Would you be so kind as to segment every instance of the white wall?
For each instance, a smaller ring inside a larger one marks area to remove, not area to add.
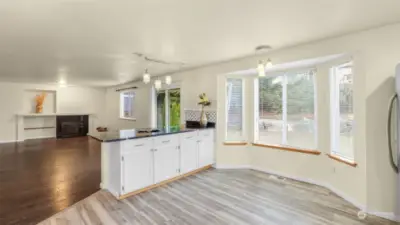
[[[218,127],[217,141],[217,163],[226,166],[252,165],[261,169],[274,171],[296,177],[306,178],[331,185],[334,189],[350,198],[360,206],[367,207],[369,211],[382,212],[389,214],[396,210],[395,201],[396,190],[395,181],[396,176],[389,164],[388,149],[385,130],[387,117],[387,106],[390,96],[394,94],[394,73],[396,64],[400,62],[400,24],[396,24],[312,43],[270,52],[262,58],[271,58],[275,64],[290,62],[336,54],[346,53],[354,56],[355,86],[355,159],[358,164],[356,168],[351,167],[329,159],[324,155],[330,151],[329,128],[329,111],[328,107],[329,97],[328,89],[326,85],[328,74],[318,74],[318,109],[319,115],[318,122],[319,134],[318,149],[324,153],[319,156],[312,156],[257,147],[227,147],[222,145],[223,137],[222,128]],[[225,88],[217,78],[221,74],[254,68],[260,56],[255,56],[178,73],[172,75],[174,81],[179,80],[182,86],[182,108],[191,108],[196,107],[197,95],[203,92],[207,93],[212,100],[223,99]],[[109,108],[107,112],[107,123],[118,124],[115,119],[118,114],[114,103],[108,103],[117,101],[114,95],[107,90],[107,103]],[[213,104],[212,109],[218,107],[218,126],[224,119],[223,100],[221,104]],[[142,121],[150,121],[147,116],[151,112],[147,112],[137,117]],[[151,109],[147,105],[150,101],[150,94],[147,99],[143,100],[143,108]],[[140,123],[132,123],[133,127]]]
[[[123,129],[142,128],[146,128],[151,127],[151,90],[152,90],[150,85],[145,85],[141,83],[135,84],[129,84],[116,87],[111,87],[106,90],[106,107],[105,111],[107,116],[107,126],[112,129]],[[134,121],[132,120],[120,119],[120,92],[116,91],[116,89],[124,88],[134,86],[139,87],[133,91],[135,92],[134,107],[134,117],[137,119]]]
[[[105,106],[105,94],[106,92],[104,88],[96,88],[72,86],[62,88],[56,85],[25,84],[17,83],[0,83],[0,142],[11,142],[17,140],[17,119],[16,114],[21,113],[31,113],[29,102],[26,98],[27,98],[26,90],[38,89],[45,90],[51,90],[56,92],[56,113],[93,113],[94,127],[99,126],[104,124],[105,116],[104,108]],[[44,112],[50,112],[51,110],[44,109]],[[45,99],[49,101],[54,101],[51,99]],[[46,102],[43,106],[46,107]]]
[[[109,88],[108,87],[106,96],[107,102],[107,125],[112,128],[118,129],[119,128],[142,128],[151,127],[152,115],[151,117],[152,97],[152,84],[143,84],[141,81]],[[172,74],[174,85],[179,85],[181,89],[181,122],[184,123],[184,109],[201,109],[197,104],[199,100],[198,96],[201,93],[206,93],[212,103],[212,105],[206,110],[215,111],[217,106],[216,98],[217,88],[216,78],[215,74],[204,72],[200,69],[195,71],[189,71],[174,75]],[[135,91],[136,95],[135,100],[135,115],[136,121],[132,121],[121,119],[119,117],[119,92],[115,91],[118,89],[133,86],[139,87]],[[152,81],[154,83],[154,77]]]
[[[355,118],[356,122],[355,147],[355,157],[358,167],[354,168],[328,159],[324,154],[329,152],[329,115],[327,111],[329,99],[326,83],[328,74],[318,74],[319,86],[318,85],[319,139],[318,147],[323,154],[317,157],[256,147],[252,147],[249,153],[251,157],[250,164],[260,169],[269,170],[301,178],[309,179],[326,184],[356,202],[358,206],[364,206],[371,212],[378,212],[389,215],[396,211],[396,175],[390,167],[386,139],[387,106],[390,96],[394,94],[394,72],[396,64],[400,62],[400,24],[396,24],[332,39],[273,52],[268,55],[276,63],[281,63],[322,56],[341,53],[348,53],[354,56],[355,66]],[[219,148],[219,159],[233,153]],[[247,59],[236,62],[246,64]],[[247,159],[241,163],[248,163]],[[254,63],[256,58],[251,59]]]

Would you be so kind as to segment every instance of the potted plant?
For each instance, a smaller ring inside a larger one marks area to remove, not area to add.
[[[204,111],[204,107],[206,106],[210,106],[211,104],[211,103],[208,99],[205,93],[203,93],[199,95],[200,101],[198,104],[199,105],[201,105],[201,109],[200,124],[202,127],[206,127],[208,122],[207,117]]]

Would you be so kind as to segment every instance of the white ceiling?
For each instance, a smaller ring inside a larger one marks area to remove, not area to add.
[[[169,66],[146,63],[141,59],[132,55],[133,52],[142,52],[151,57],[168,61],[186,62],[186,68],[222,61],[253,54],[254,47],[261,44],[267,44],[276,49],[400,21],[400,0],[205,0],[198,1],[190,0],[0,0],[0,81],[48,83],[55,83],[61,78],[71,84],[98,85],[112,85],[140,78],[145,67],[149,68],[151,74],[160,74],[185,68],[177,65]]]

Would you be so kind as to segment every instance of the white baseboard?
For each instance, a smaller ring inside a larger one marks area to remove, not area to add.
[[[400,222],[400,215],[397,215],[397,217],[394,213],[386,212],[379,212],[367,211],[368,214],[383,218],[394,221],[399,222]]]
[[[43,139],[52,138],[56,138],[56,136],[52,136],[54,135],[50,136],[41,136],[29,138],[28,138],[24,140],[28,140]]]
[[[262,172],[279,176],[284,177],[295,180],[299,181],[316,185],[325,187],[326,186],[317,181],[307,178],[296,177],[291,175],[286,174],[276,171],[266,169],[262,169],[257,167],[251,167],[250,169]]]
[[[6,143],[10,143],[23,142],[23,140],[11,140],[9,141],[0,141],[0,144]]]
[[[219,169],[251,169],[251,166],[249,165],[220,165],[216,164],[214,167],[214,168]]]
[[[52,136],[54,135],[50,136],[40,136],[36,137],[28,138],[24,140],[14,140],[4,141],[0,141],[0,144],[7,143],[11,143],[24,142],[26,140],[44,139],[51,138],[56,138],[56,136]]]
[[[376,212],[368,210],[366,206],[360,203],[352,197],[348,196],[348,195],[329,184],[327,184],[307,178],[293,176],[276,171],[265,169],[260,168],[248,165],[219,165],[217,164],[215,168],[220,169],[249,169],[279,176],[284,177],[295,180],[312,184],[324,187],[328,189],[334,193],[348,202],[352,204],[359,209],[369,214],[390,220],[400,222],[400,216],[396,216],[393,212]]]
[[[329,184],[324,184],[326,185],[319,185],[328,189],[334,193],[348,202],[352,204],[362,211],[368,213],[367,211],[367,207],[363,204],[360,203],[352,197],[348,196],[348,195],[341,191]]]

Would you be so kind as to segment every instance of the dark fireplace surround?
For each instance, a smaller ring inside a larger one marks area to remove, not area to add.
[[[88,132],[88,115],[68,115],[64,116],[57,116],[56,119],[56,125],[57,123],[56,131],[57,135],[55,136],[58,138],[66,138],[73,137],[86,136]]]

